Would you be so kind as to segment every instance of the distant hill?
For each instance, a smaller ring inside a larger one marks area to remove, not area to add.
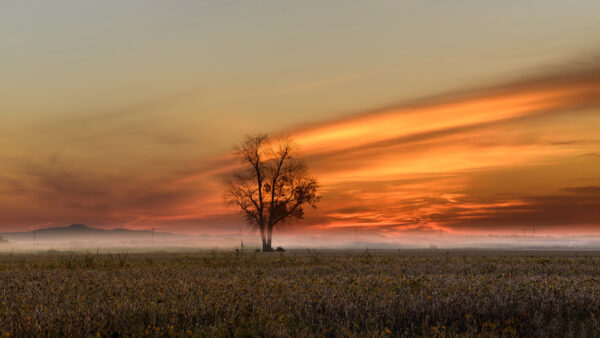
[[[34,230],[26,232],[10,232],[0,233],[3,238],[11,242],[29,242],[38,241],[42,242],[51,241],[136,241],[144,241],[151,240],[153,235],[151,230],[135,230],[120,228],[110,230],[91,227],[81,224],[74,224],[64,227],[53,227]],[[159,240],[175,238],[184,238],[189,236],[165,232],[154,232],[154,239]]]

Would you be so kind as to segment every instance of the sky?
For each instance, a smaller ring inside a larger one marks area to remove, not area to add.
[[[236,232],[244,218],[223,202],[222,179],[236,164],[231,159],[232,147],[246,135],[260,131],[293,138],[311,173],[320,180],[322,199],[318,208],[307,213],[306,220],[290,225],[289,231],[331,234],[361,230],[392,238],[409,234],[521,234],[535,227],[540,234],[600,233],[600,3],[596,1],[457,1],[451,2],[347,1],[171,1],[33,2],[7,1],[0,7],[0,231],[19,231],[78,223],[107,228],[125,227],[195,234]]]

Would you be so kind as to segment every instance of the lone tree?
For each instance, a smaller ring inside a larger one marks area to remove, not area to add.
[[[261,234],[263,252],[273,251],[272,246],[272,237],[273,229],[293,220],[302,219],[304,215],[304,208],[307,204],[315,209],[320,197],[317,193],[319,186],[316,178],[308,176],[304,162],[298,159],[291,142],[287,140],[272,142],[267,134],[259,133],[245,138],[244,142],[235,148],[243,166],[239,171],[235,172],[225,186],[227,204],[238,206],[249,225],[259,230]]]

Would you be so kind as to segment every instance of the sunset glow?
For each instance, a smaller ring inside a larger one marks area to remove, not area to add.
[[[389,9],[357,6],[356,19],[365,10],[374,12],[359,25],[328,5],[307,12],[288,4],[274,5],[248,15],[224,5],[210,4],[231,20],[215,20],[203,10],[165,12],[155,3],[129,9],[143,14],[134,21],[80,4],[81,23],[58,12],[42,17],[36,9],[23,5],[12,9],[37,19],[31,27],[6,17],[0,34],[8,47],[0,66],[3,74],[0,119],[0,226],[5,232],[76,223],[111,228],[157,229],[192,234],[237,233],[244,221],[237,211],[223,203],[223,180],[240,165],[231,148],[249,134],[266,131],[276,139],[290,138],[311,172],[321,183],[322,199],[317,209],[307,212],[305,220],[289,225],[288,232],[332,235],[360,230],[391,238],[420,234],[520,234],[535,226],[539,234],[600,234],[600,75],[598,59],[590,45],[597,44],[597,3],[584,12],[557,3],[547,10],[564,20],[559,24],[534,18],[515,6],[473,9],[478,15],[458,6],[442,12],[422,3],[410,8],[429,21],[397,20],[405,11],[389,3]],[[108,15],[115,24],[100,32],[81,22],[105,22]],[[305,17],[313,20],[307,29]],[[337,31],[342,26],[353,32]]]
[[[579,73],[562,75],[570,81],[551,79],[528,86],[516,83],[489,90],[486,94],[476,93],[445,101],[385,109],[350,118],[333,121],[284,134],[294,140],[322,184],[324,197],[322,206],[311,214],[305,228],[320,231],[347,229],[365,229],[385,231],[386,235],[402,236],[403,232],[415,229],[453,233],[519,233],[535,224],[539,232],[558,233],[567,225],[577,223],[576,233],[594,231],[597,220],[598,195],[594,188],[600,181],[597,170],[600,161],[596,152],[600,143],[597,111],[600,105],[600,76]],[[194,175],[183,181],[196,183],[218,181],[220,176],[237,167],[235,158],[224,156],[219,167],[208,169],[204,175]],[[187,214],[189,218],[222,216],[227,211],[218,207],[219,186],[214,186],[214,193],[202,197],[187,208],[199,210],[202,205],[214,205],[214,209],[203,214]],[[563,207],[556,209],[556,202]]]

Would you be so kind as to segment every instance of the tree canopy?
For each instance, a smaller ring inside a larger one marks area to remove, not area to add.
[[[225,186],[227,204],[238,206],[249,225],[259,230],[261,234],[263,251],[272,251],[272,237],[273,229],[294,220],[298,220],[304,217],[304,207],[309,206],[315,208],[320,198],[317,192],[319,187],[316,178],[309,176],[304,162],[298,158],[294,147],[290,139],[273,141],[267,134],[260,133],[249,136],[236,148],[242,167],[232,175]]]

